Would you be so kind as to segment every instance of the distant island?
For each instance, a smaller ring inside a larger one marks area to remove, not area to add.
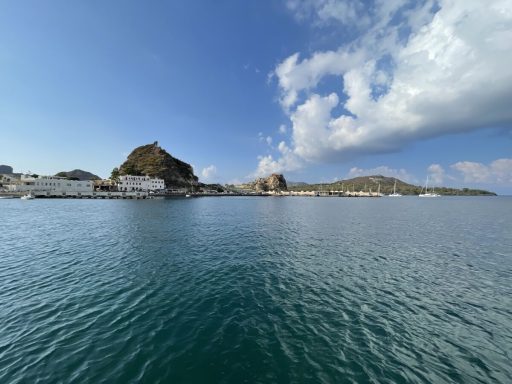
[[[395,182],[396,180],[396,192],[405,195],[419,195],[423,187],[410,184],[393,177],[388,177],[381,175],[374,175],[370,176],[363,176],[350,179],[342,180],[331,183],[323,183],[311,184],[303,182],[288,182],[288,190],[295,191],[370,191],[377,192],[380,184],[380,192],[387,195],[392,193]],[[435,191],[441,195],[450,196],[496,196],[496,193],[484,190],[464,188],[460,189],[444,187],[435,187]]]
[[[78,180],[82,181],[91,180],[100,180],[102,179],[98,176],[90,172],[85,171],[78,169],[74,169],[76,170],[68,171],[62,171],[56,174],[55,176],[60,177],[64,177],[73,180]]]
[[[11,166],[5,165],[0,165],[0,174],[13,174],[13,168]]]

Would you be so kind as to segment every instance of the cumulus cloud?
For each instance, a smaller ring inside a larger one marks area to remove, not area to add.
[[[217,169],[215,165],[209,165],[208,167],[204,168],[201,172],[201,174],[205,181],[211,181],[217,174]]]
[[[280,89],[280,102],[291,123],[290,153],[285,156],[294,158],[293,162],[272,158],[271,163],[284,165],[311,162],[338,162],[364,155],[395,151],[416,140],[495,126],[512,128],[512,66],[512,2],[505,0],[482,1],[478,0],[456,1],[450,0],[409,2],[404,0],[381,1],[376,0],[373,7],[361,8],[358,1],[319,0],[315,1],[288,1],[288,7],[302,18],[315,17],[321,21],[334,20],[349,25],[363,14],[369,18],[371,27],[352,41],[332,51],[315,52],[306,58],[296,52],[278,64],[273,74]],[[340,86],[337,91],[322,94],[319,84],[326,79],[338,80]]]
[[[427,171],[432,185],[440,185],[443,183],[445,176],[445,171],[443,167],[441,165],[437,164],[433,164],[428,167]]]
[[[281,124],[278,129],[278,132],[283,135],[287,133],[287,129],[286,125],[282,124]]]
[[[393,177],[409,183],[416,183],[417,179],[412,175],[408,173],[405,169],[395,169],[388,166],[383,165],[378,167],[365,169],[357,167],[351,168],[345,178],[352,178],[361,176],[376,175],[380,175],[388,177]]]
[[[272,155],[262,156],[259,157],[258,168],[251,176],[256,177],[264,177],[274,173],[282,173],[286,171],[293,171],[302,168],[302,161],[287,145],[284,141],[281,141],[277,148],[280,155],[276,160]]]
[[[293,12],[294,16],[299,20],[304,20],[315,16],[317,24],[323,24],[332,21],[336,21],[350,25],[367,25],[370,19],[363,12],[365,5],[359,0],[347,0],[343,1],[331,0],[288,0],[287,5],[288,9]]]
[[[487,165],[478,162],[464,161],[458,162],[452,165],[451,168],[461,173],[465,182],[485,183],[508,184],[512,184],[512,159],[505,158],[496,160]]]

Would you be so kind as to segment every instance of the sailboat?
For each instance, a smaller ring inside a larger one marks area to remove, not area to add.
[[[390,197],[402,197],[402,194],[396,192],[396,179],[395,179],[393,191],[393,193],[388,196]]]
[[[424,193],[420,193],[424,191],[423,190],[423,188],[421,192],[420,192],[419,197],[439,197],[440,195],[436,193],[435,194],[434,187],[432,188],[432,192],[428,192],[428,175],[427,178],[425,186],[425,193]]]

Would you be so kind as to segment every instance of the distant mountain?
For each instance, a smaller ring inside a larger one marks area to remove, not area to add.
[[[392,177],[388,177],[380,175],[373,175],[371,176],[363,176],[345,180],[338,181],[333,183],[297,185],[293,186],[289,184],[289,189],[293,191],[319,191],[323,190],[352,191],[368,191],[377,192],[380,183],[380,192],[384,194],[389,194],[393,192],[393,188],[396,180],[396,191],[404,195],[417,195],[422,191],[422,186],[413,185]],[[435,192],[444,195],[465,195],[472,196],[481,195],[494,196],[497,195],[493,192],[482,190],[465,188],[461,189],[442,187],[435,187]]]
[[[191,165],[172,156],[159,146],[157,141],[152,144],[144,145],[136,148],[131,152],[127,159],[119,168],[119,175],[127,175],[142,176],[146,175],[159,178],[164,179],[167,187],[182,187],[189,188],[198,184],[198,177],[194,175]]]
[[[13,172],[13,168],[10,166],[4,165],[0,165],[0,174],[12,174]]]
[[[81,180],[100,180],[102,179],[98,176],[89,172],[78,169],[74,169],[76,170],[68,171],[63,171],[56,174],[57,175],[54,176],[71,178]]]
[[[288,187],[305,186],[309,184],[305,182],[297,182],[291,181],[287,181],[287,185]]]

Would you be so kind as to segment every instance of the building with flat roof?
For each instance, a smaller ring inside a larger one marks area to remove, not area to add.
[[[31,192],[35,194],[48,194],[57,195],[59,194],[64,195],[68,193],[87,193],[93,191],[93,181],[68,180],[67,178],[52,176],[21,175],[21,179],[12,182],[7,185],[7,190],[11,192]]]
[[[134,191],[151,192],[161,191],[165,190],[165,180],[157,178],[152,178],[148,176],[140,176],[124,175],[119,177],[119,180],[117,184],[119,191],[126,192],[136,192]]]

